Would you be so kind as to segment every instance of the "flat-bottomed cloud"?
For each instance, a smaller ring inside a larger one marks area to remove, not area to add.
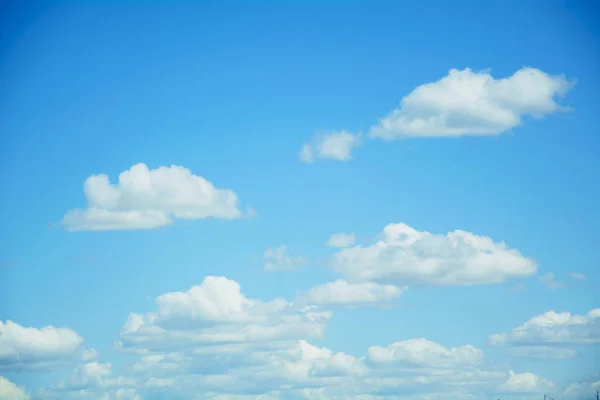
[[[216,188],[211,182],[192,173],[189,169],[179,166],[161,167],[151,170],[143,163],[138,163],[120,174],[116,184],[110,183],[108,175],[103,174],[90,176],[84,183],[84,190],[88,203],[87,209],[74,209],[67,212],[63,218],[63,226],[69,231],[87,231],[149,229],[167,225],[178,219],[201,219],[208,218],[231,219],[243,218],[244,214],[239,208],[238,196],[232,190]]]

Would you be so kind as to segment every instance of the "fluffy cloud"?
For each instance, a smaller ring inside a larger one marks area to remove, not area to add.
[[[562,109],[555,101],[556,97],[566,94],[574,84],[562,76],[554,76],[534,68],[522,68],[509,77],[501,79],[494,79],[488,71],[474,72],[468,68],[463,70],[452,69],[446,76],[437,81],[419,86],[403,98],[399,107],[380,120],[369,132],[369,136],[387,140],[393,140],[406,137],[453,137],[467,135],[496,135],[521,125],[524,115],[539,118]]]
[[[168,398],[203,399],[361,399],[366,400],[403,399],[407,400],[452,398],[478,400],[492,393],[531,393],[552,384],[530,373],[511,373],[492,368],[486,362],[480,349],[468,345],[449,348],[425,339],[414,339],[393,343],[385,347],[371,346],[362,357],[312,345],[309,340],[321,338],[332,313],[321,307],[331,304],[352,302],[356,300],[340,300],[327,294],[321,302],[322,290],[359,293],[362,302],[379,301],[381,287],[373,283],[352,284],[345,282],[319,286],[306,293],[312,304],[304,302],[297,304],[281,299],[266,301],[250,298],[243,294],[238,283],[223,277],[206,277],[200,284],[185,291],[165,293],[155,299],[156,310],[145,314],[132,314],[122,329],[120,346],[134,361],[122,369],[122,376],[114,376],[110,364],[97,361],[89,361],[77,366],[70,378],[40,391],[36,398],[50,400],[66,399],[79,400],[131,400]],[[96,359],[98,353],[91,351],[84,352]]]
[[[336,131],[326,134],[316,135],[314,139],[309,143],[305,143],[300,150],[299,156],[301,161],[307,163],[311,163],[318,159],[331,159],[341,161],[349,161],[352,155],[352,151],[356,148],[362,145],[362,140],[360,135],[355,135],[346,131]]]
[[[331,282],[311,288],[307,293],[308,301],[313,304],[320,305],[348,305],[371,304],[382,302],[389,302],[399,297],[407,289],[391,285],[380,285],[372,282],[354,283],[350,283],[342,279]]]
[[[438,344],[425,339],[414,339],[395,343],[387,347],[383,347],[373,346],[368,349],[368,359],[371,364],[376,365],[394,365],[415,366],[439,368],[457,368],[475,366],[481,363],[483,359],[483,354],[481,350],[469,345],[452,348],[448,349]]]
[[[403,223],[386,225],[377,243],[370,246],[357,246],[343,249],[334,254],[332,261],[334,269],[347,277],[350,281],[377,281],[395,283],[412,283],[439,285],[468,285],[500,283],[515,278],[521,278],[534,274],[538,268],[536,262],[521,255],[518,250],[512,249],[502,242],[494,242],[491,238],[460,230],[453,231],[443,235],[418,231]]]
[[[190,170],[179,166],[161,167],[151,170],[142,162],[119,174],[118,184],[111,184],[108,176],[103,174],[90,176],[84,183],[84,190],[88,203],[88,209],[72,209],[66,213],[62,222],[67,230],[76,231],[87,230],[91,231],[137,229],[148,229],[170,224],[176,219],[194,219],[213,218],[232,219],[241,218],[243,214],[238,207],[238,197],[232,190],[215,188],[213,184],[202,177],[194,175]]]
[[[543,275],[538,278],[541,283],[545,285],[548,289],[552,290],[561,289],[566,287],[566,284],[557,280],[555,275],[551,272],[550,272]]]
[[[200,345],[287,340],[322,337],[325,325],[331,316],[330,312],[316,310],[310,307],[299,309],[282,298],[268,302],[247,298],[242,292],[238,283],[223,277],[206,277],[200,285],[195,286],[184,292],[176,292],[164,294],[156,299],[157,311],[143,315],[131,314],[121,333],[121,341],[124,347],[139,347],[161,349],[187,345]]]
[[[290,256],[288,253],[289,250],[287,246],[283,245],[275,248],[267,248],[264,253],[264,270],[267,271],[292,270],[301,267],[305,264],[305,258],[298,256]]]
[[[490,341],[493,345],[500,346],[534,346],[545,345],[549,346],[568,345],[575,345],[596,344],[600,343],[600,308],[591,310],[585,315],[575,315],[567,312],[559,313],[552,311],[533,317],[522,325],[506,333],[496,334],[490,336]]]
[[[519,374],[515,374],[513,371],[509,371],[509,376],[506,382],[499,387],[503,391],[511,393],[540,393],[553,391],[556,387],[555,383],[529,372]]]
[[[83,339],[77,333],[70,329],[47,326],[40,329],[29,327],[24,327],[9,320],[5,322],[0,321],[0,369],[26,369],[47,367],[53,364],[69,360],[79,353]]]
[[[326,244],[330,247],[341,248],[350,246],[354,244],[356,240],[355,234],[338,233],[331,235]]]
[[[25,389],[15,384],[4,377],[0,376],[0,400],[28,400],[30,399],[29,395],[25,391]]]

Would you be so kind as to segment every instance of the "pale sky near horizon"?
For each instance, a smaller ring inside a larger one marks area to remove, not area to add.
[[[597,5],[590,1],[428,1],[312,2],[7,2],[0,7],[0,222],[0,400],[194,400],[198,399],[521,400],[550,397],[573,400],[592,399],[600,385],[600,139],[599,134],[600,48]]]

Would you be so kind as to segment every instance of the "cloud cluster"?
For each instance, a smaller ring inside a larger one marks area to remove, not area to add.
[[[332,260],[333,268],[352,281],[373,281],[382,283],[407,284],[411,283],[437,285],[468,285],[500,283],[516,278],[521,278],[536,274],[537,264],[534,260],[522,256],[518,250],[512,249],[502,242],[494,242],[491,238],[460,230],[456,230],[445,234],[435,234],[417,230],[403,223],[386,225],[378,241],[368,246],[359,245],[343,249],[335,253]]]
[[[481,71],[474,71],[469,68],[461,69],[451,69],[448,74],[437,81],[419,85],[411,92],[403,97],[398,107],[390,112],[369,129],[367,137],[389,141],[405,138],[432,137],[487,136],[497,135],[521,125],[525,116],[539,119],[554,112],[568,110],[557,103],[557,99],[565,95],[575,85],[575,80],[569,79],[562,75],[552,75],[532,67],[523,67],[508,77],[497,79],[492,76],[489,70]],[[317,135],[311,143],[304,143],[298,156],[304,162],[312,162],[317,158],[327,158],[342,161],[350,161],[352,149],[362,145],[361,136],[346,131],[334,132],[327,135]]]
[[[212,276],[185,291],[165,293],[155,299],[156,310],[143,314],[131,314],[121,330],[119,348],[134,358],[118,375],[114,375],[111,364],[97,361],[98,353],[90,349],[81,353],[82,364],[77,365],[69,378],[39,391],[34,398],[42,400],[74,399],[131,400],[175,398],[196,399],[322,399],[406,400],[455,398],[482,400],[491,396],[515,399],[559,390],[554,382],[527,371],[502,370],[489,363],[480,349],[468,344],[449,348],[424,338],[402,340],[386,345],[372,345],[361,355],[348,354],[315,345],[310,341],[322,338],[332,314],[330,306],[391,301],[402,293],[402,289],[369,282],[351,283],[341,280],[317,286],[300,295],[292,302],[282,299],[263,301],[246,296],[237,282],[226,278]],[[535,331],[537,326],[567,325],[575,342],[596,341],[598,310],[593,310],[584,316],[549,313],[531,319],[524,326]],[[77,337],[65,331],[56,334],[55,329],[44,328],[31,333],[51,332],[41,346],[28,350],[32,358],[39,359],[49,353],[73,353],[81,345],[82,339],[75,340],[77,345],[65,345]],[[4,379],[0,379],[0,399],[29,400],[24,389]],[[597,385],[597,380],[572,385],[563,392],[566,398],[574,398]],[[549,340],[544,329],[544,335],[533,334],[527,341],[528,345],[544,343]],[[12,340],[3,344],[0,348],[23,348],[25,341],[16,345]],[[512,333],[504,336],[504,343],[522,335]],[[565,331],[557,328],[558,337],[565,341]]]
[[[84,191],[88,204],[87,209],[74,209],[67,212],[63,218],[62,224],[67,230],[76,231],[126,230],[130,229],[150,229],[170,224],[176,219],[200,219],[209,218],[232,219],[240,218],[244,215],[239,208],[237,195],[230,189],[218,189],[209,181],[180,166],[161,167],[151,170],[142,162],[119,174],[118,183],[112,184],[106,174],[89,176],[84,183]]]

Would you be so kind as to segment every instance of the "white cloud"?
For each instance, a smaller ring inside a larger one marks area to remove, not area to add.
[[[131,314],[121,333],[121,342],[124,347],[139,348],[166,349],[179,346],[202,345],[301,339],[322,337],[325,325],[332,313],[311,308],[299,309],[282,298],[267,302],[248,298],[242,294],[239,283],[222,277],[206,277],[200,285],[195,286],[184,292],[176,292],[164,294],[156,299],[157,311],[143,315]]]
[[[386,225],[377,243],[370,246],[357,246],[340,250],[332,257],[333,268],[352,281],[373,281],[395,283],[414,283],[440,285],[468,285],[500,283],[515,278],[527,277],[535,273],[537,269],[536,261],[522,256],[518,250],[512,249],[502,242],[494,242],[491,238],[460,230],[456,230],[443,235],[418,231],[403,223]]]
[[[387,140],[393,140],[405,137],[453,137],[467,135],[496,135],[521,125],[524,115],[539,118],[562,109],[555,101],[556,97],[566,94],[574,84],[563,76],[554,76],[534,68],[522,68],[509,77],[497,80],[491,76],[489,71],[475,72],[467,68],[463,70],[451,69],[447,75],[436,82],[429,83],[419,86],[402,99],[400,106],[382,119],[370,129],[369,136]]]
[[[350,283],[342,279],[330,282],[309,289],[307,296],[310,303],[318,305],[348,305],[371,304],[382,302],[388,302],[400,297],[407,288],[402,288],[391,285],[380,285],[372,282],[354,283]]]
[[[90,176],[84,183],[84,190],[88,203],[88,209],[72,209],[66,213],[62,222],[67,230],[76,231],[86,230],[91,231],[137,229],[148,229],[170,224],[176,219],[198,219],[209,218],[236,219],[244,216],[238,207],[238,196],[230,189],[217,189],[212,183],[181,166],[161,167],[151,170],[142,162],[119,174],[118,183],[111,184],[107,175],[103,174]]]
[[[264,253],[264,270],[267,271],[293,270],[302,267],[305,263],[305,258],[298,256],[291,256],[287,254],[289,249],[286,245],[282,245],[275,248],[267,248]]]
[[[1,376],[0,377],[0,400],[29,400],[30,396],[26,392],[24,388],[15,384],[9,380]]]
[[[583,400],[586,399],[592,399],[595,393],[600,390],[600,374],[596,372],[596,374],[588,376],[578,382],[574,383],[570,385],[565,389],[562,397],[569,399]]]
[[[551,272],[550,272],[543,275],[538,278],[540,282],[546,286],[546,288],[553,290],[565,288],[566,284],[557,280],[555,275]]]
[[[600,308],[591,310],[585,315],[575,315],[567,312],[559,313],[552,311],[533,317],[522,325],[506,333],[496,334],[490,336],[490,341],[493,345],[500,346],[506,346],[573,345],[596,344],[600,343]]]
[[[580,280],[584,280],[586,279],[586,275],[582,273],[574,272],[570,272],[569,274],[573,279]]]
[[[519,374],[515,374],[513,371],[509,371],[509,377],[506,382],[501,385],[500,389],[506,392],[515,393],[542,393],[552,391],[556,389],[556,384],[553,382],[528,372]]]
[[[55,363],[70,360],[75,356],[84,339],[71,329],[47,326],[40,329],[29,327],[24,327],[8,319],[5,323],[0,320],[0,369],[25,369],[47,367]]]
[[[387,347],[383,347],[373,346],[368,349],[368,360],[374,365],[388,365],[392,364],[401,365],[423,366],[437,368],[458,368],[470,366],[475,366],[481,363],[483,359],[483,354],[481,350],[469,345],[452,348],[448,349],[438,344],[425,339],[414,339],[395,343]]]
[[[360,135],[355,135],[346,131],[335,131],[330,133],[316,135],[310,143],[305,143],[301,148],[299,155],[301,161],[307,163],[311,163],[318,159],[331,159],[339,161],[349,161],[352,156],[352,151],[356,148],[362,146],[362,140]]]
[[[341,248],[347,247],[352,245],[356,242],[356,238],[355,234],[338,233],[331,235],[326,244],[330,247]]]

